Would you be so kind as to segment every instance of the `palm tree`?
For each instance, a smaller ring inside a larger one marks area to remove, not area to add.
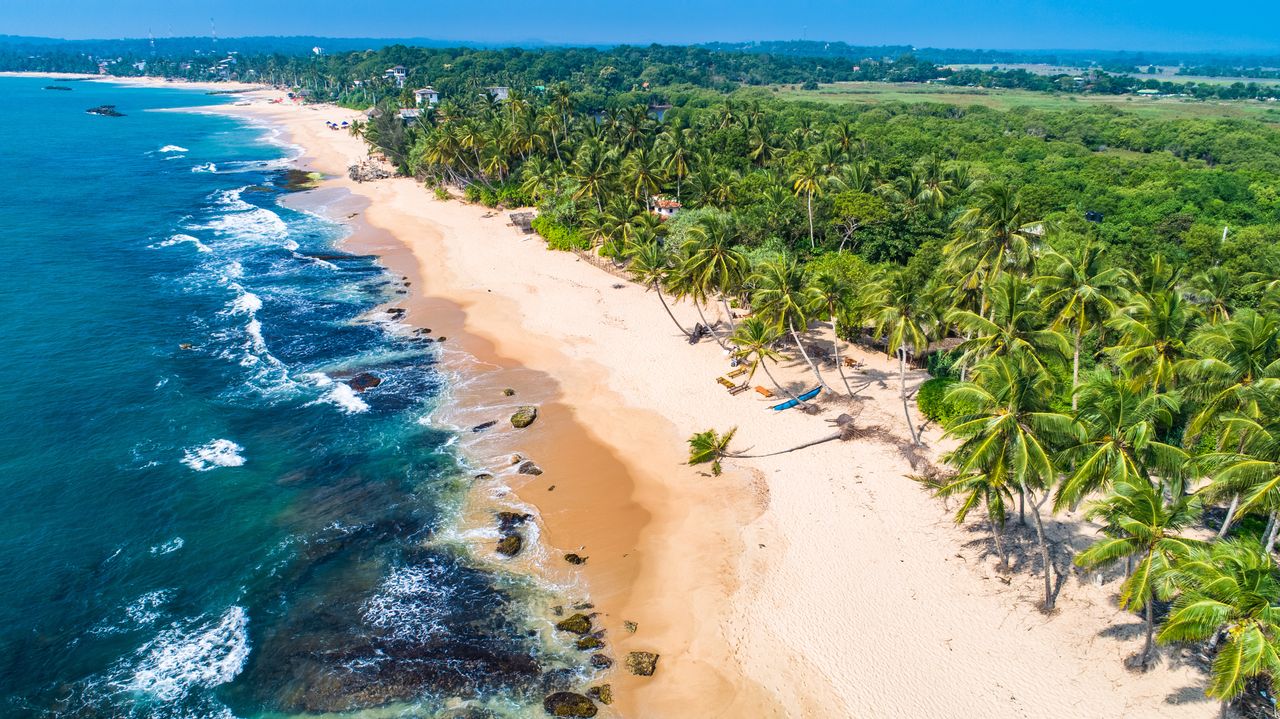
[[[1032,267],[1040,236],[1044,233],[1042,224],[1033,220],[1021,203],[1016,192],[1006,185],[993,183],[982,186],[976,193],[976,204],[959,216],[953,224],[957,236],[943,250],[953,263],[971,267],[972,271],[966,280],[974,289],[983,288],[992,283],[998,273],[1009,271],[1019,272]],[[983,307],[981,311],[985,312],[985,291]]]
[[[750,363],[751,369],[743,384],[749,384],[757,368],[763,369],[770,380],[779,391],[801,404],[805,403],[778,382],[769,371],[767,361],[777,362],[780,355],[773,347],[782,335],[775,327],[764,322],[761,318],[753,316],[747,318],[737,326],[730,340],[737,346],[733,356],[737,359]]]
[[[1077,409],[1077,397],[1074,391],[1079,385],[1081,344],[1084,333],[1092,326],[1099,323],[1115,312],[1117,299],[1123,291],[1124,272],[1120,269],[1105,267],[1102,249],[1090,241],[1079,247],[1074,255],[1068,256],[1050,251],[1041,262],[1041,275],[1036,279],[1045,309],[1054,314],[1054,327],[1070,326],[1074,334],[1072,373],[1072,410]]]
[[[1280,676],[1280,583],[1274,561],[1258,542],[1247,540],[1223,540],[1192,551],[1191,556],[1177,564],[1171,579],[1181,592],[1157,637],[1159,643],[1220,641],[1211,669],[1207,696],[1222,701],[1221,716],[1225,717],[1231,702],[1243,693],[1250,679],[1266,676],[1273,692]]]
[[[1198,522],[1202,509],[1199,498],[1193,495],[1174,494],[1169,498],[1149,482],[1139,477],[1127,477],[1114,485],[1111,494],[1089,507],[1085,517],[1103,522],[1102,531],[1106,536],[1075,557],[1075,563],[1082,567],[1095,567],[1123,560],[1136,561],[1120,588],[1119,606],[1125,610],[1145,611],[1146,637],[1140,660],[1141,669],[1149,668],[1154,648],[1155,622],[1152,608],[1156,600],[1170,600],[1176,591],[1172,578],[1173,569],[1205,543],[1177,534]]]
[[[680,270],[682,274],[688,275],[688,280],[701,286],[706,294],[713,292],[720,294],[730,331],[734,325],[727,297],[740,289],[749,272],[749,260],[736,245],[737,238],[732,218],[724,213],[702,215],[688,231],[687,239],[681,249],[685,259]]]
[[[900,391],[904,414],[913,443],[919,446],[920,438],[910,413],[905,379],[906,371],[906,358],[909,351],[919,357],[927,350],[933,321],[928,305],[921,302],[904,269],[890,275],[877,294],[877,304],[881,307],[877,319],[877,333],[887,339],[887,351],[890,356],[897,355],[900,369]]]
[[[752,305],[758,315],[775,326],[779,332],[789,331],[802,356],[813,372],[820,385],[830,389],[823,379],[818,368],[809,356],[802,342],[799,329],[807,330],[812,311],[819,306],[821,299],[816,290],[807,283],[804,273],[793,258],[781,258],[765,262],[749,280],[749,284],[756,288],[752,298]]]
[[[840,342],[838,319],[841,313],[854,309],[856,294],[852,283],[845,280],[834,272],[821,272],[813,279],[812,288],[820,306],[826,310],[832,326],[833,346],[837,369],[843,383],[850,397],[855,395],[843,370],[843,365],[840,355]]]
[[[692,142],[692,131],[675,124],[665,127],[660,136],[659,143],[659,150],[663,157],[662,166],[669,176],[674,177],[677,183],[677,200],[681,200],[681,192],[684,179],[690,174],[690,161],[693,154],[691,146]]]
[[[1081,434],[1078,442],[1064,450],[1059,458],[1072,471],[1057,491],[1054,509],[1076,504],[1090,493],[1126,482],[1142,481],[1154,487],[1161,486],[1162,481],[1175,482],[1169,489],[1172,495],[1184,494],[1180,485],[1181,474],[1189,459],[1187,452],[1176,446],[1160,441],[1161,434],[1172,424],[1179,407],[1176,396],[1156,392],[1099,367],[1076,392],[1080,400],[1076,418]]]
[[[811,249],[816,248],[813,215],[813,196],[821,191],[823,182],[825,176],[816,160],[811,156],[806,156],[793,171],[791,177],[791,182],[796,195],[805,195],[807,202],[808,220]]]
[[[1188,433],[1194,436],[1199,434],[1207,424],[1223,412],[1232,411],[1252,417],[1258,414],[1260,401],[1280,391],[1280,319],[1244,308],[1230,321],[1205,326],[1194,335],[1188,347],[1194,357],[1180,362],[1177,368],[1180,374],[1190,380],[1184,390],[1191,398],[1202,402],[1201,408],[1188,426]]]
[[[954,309],[945,318],[968,338],[957,348],[963,351],[958,363],[966,367],[986,356],[1007,356],[1043,373],[1049,372],[1043,360],[1049,356],[1065,357],[1067,353],[1067,341],[1058,331],[1044,327],[1039,305],[1029,281],[1016,274],[1002,273],[988,292],[988,311],[986,316],[965,309]]]
[[[1157,290],[1153,293],[1141,292],[1135,295],[1130,302],[1105,322],[1106,327],[1118,334],[1117,344],[1109,349],[1120,367],[1158,392],[1168,392],[1176,386],[1175,368],[1185,355],[1187,336],[1195,325],[1196,313],[1176,290]]]
[[[693,465],[703,464],[710,462],[712,474],[719,477],[722,473],[722,469],[720,460],[728,455],[728,447],[737,430],[736,426],[724,433],[718,434],[713,428],[693,435],[688,441],[690,448],[688,464]]]
[[[650,207],[651,198],[661,190],[662,179],[658,162],[646,148],[641,147],[631,152],[626,158],[622,166],[622,172],[627,189],[635,201],[644,203],[646,210]]]
[[[1191,300],[1201,306],[1209,323],[1216,324],[1230,320],[1231,315],[1228,302],[1235,281],[1232,275],[1226,268],[1215,266],[1191,278],[1188,288]]]
[[[1044,567],[1045,611],[1053,610],[1052,565],[1039,508],[1047,497],[1059,471],[1053,459],[1054,447],[1075,434],[1071,418],[1048,410],[1048,403],[1052,393],[1052,381],[1042,373],[1031,371],[1009,357],[992,356],[974,368],[973,381],[955,384],[948,392],[948,397],[973,408],[969,414],[957,419],[946,433],[962,443],[944,458],[957,472],[951,493],[968,493],[962,510],[984,500],[994,525],[1004,520],[1004,503],[1015,489],[1027,495],[1031,506]],[[1036,492],[1042,493],[1042,500],[1036,501]]]
[[[663,296],[662,287],[671,273],[671,261],[670,252],[659,241],[631,243],[628,247],[627,254],[630,260],[627,269],[635,282],[645,285],[656,293],[671,320],[686,337],[690,336],[689,331],[685,329],[675,317]]]
[[[1245,513],[1257,509],[1269,510],[1270,518],[1264,534],[1265,548],[1268,553],[1274,548],[1280,524],[1277,520],[1277,512],[1280,508],[1280,423],[1277,419],[1273,402],[1258,418],[1236,415],[1231,415],[1223,419],[1224,435],[1228,438],[1239,438],[1239,451],[1230,453],[1215,453],[1204,456],[1203,461],[1206,466],[1215,469],[1210,484],[1203,491],[1211,500],[1231,495],[1234,499],[1219,536],[1223,535],[1236,513]]]

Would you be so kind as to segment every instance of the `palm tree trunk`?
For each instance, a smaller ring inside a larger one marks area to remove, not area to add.
[[[1022,526],[1026,527],[1025,514],[1025,490],[1021,488],[1019,490],[1019,521]]]
[[[902,403],[907,424],[913,443],[918,446],[920,443],[915,427],[910,414],[905,381],[905,364],[906,348],[904,346],[899,348],[900,380],[900,390]]]
[[[1007,552],[1005,547],[1003,526],[998,524],[993,520],[991,520],[994,541],[1000,560],[1000,570],[1007,573],[1009,569]]]
[[[840,439],[842,433],[838,432],[822,438],[808,442],[782,450],[763,454],[750,455],[746,454],[738,454],[726,455],[734,458],[761,458],[779,455],[797,451],[828,442]]]
[[[665,310],[673,322],[687,338],[691,337],[691,333],[682,326],[674,315],[669,306],[666,302],[662,292],[656,280],[651,284],[657,294]]]
[[[1153,609],[1154,597],[1149,597],[1146,603],[1145,611],[1146,625],[1146,635],[1145,642],[1140,664],[1144,671],[1149,667],[1151,660],[1151,656],[1154,646],[1154,624]]]
[[[841,359],[839,346],[840,342],[837,323],[838,317],[833,312],[831,319],[833,334],[833,346],[838,373],[851,399],[855,395],[843,370],[843,364]]]
[[[1030,496],[1037,537],[1041,552],[1044,566],[1044,582],[1045,592],[1044,611],[1053,611],[1055,603],[1052,591],[1052,563],[1044,531],[1038,503],[1036,503],[1034,495]],[[1045,499],[1049,496],[1046,492]]]
[[[827,384],[823,379],[816,365],[810,358],[805,350],[793,323],[789,323],[789,328],[793,339],[796,343],[799,350],[802,356],[813,372],[820,386],[824,387],[830,391],[834,391]]]
[[[813,193],[811,190],[808,194],[807,204],[808,210],[808,215],[809,229],[811,245],[811,249],[815,249],[816,247],[814,236],[813,214],[812,205]]]
[[[773,377],[766,364],[761,360],[759,364],[776,388],[791,399],[795,400],[799,405],[804,405],[807,404],[796,395],[785,388]]]
[[[1277,538],[1278,528],[1278,524],[1276,521],[1276,513],[1272,512],[1270,519],[1271,526],[1269,532],[1267,533],[1266,548],[1266,553],[1270,553],[1273,551]]]
[[[723,349],[728,350],[729,348],[721,338],[719,334],[711,324],[706,319],[700,303],[695,300],[694,304],[696,308],[703,325],[710,331],[717,342]]]
[[[1228,509],[1227,514],[1217,535],[1219,539],[1223,538],[1226,534],[1232,522],[1239,503],[1239,495],[1238,493],[1233,496]]]
[[[731,309],[726,296],[722,294],[720,298],[726,314],[726,320],[729,326],[731,332],[736,329]]]
[[[1080,352],[1083,327],[1079,326],[1075,334],[1074,343],[1072,387],[1072,409],[1073,413],[1077,411],[1078,407],[1078,397],[1076,391],[1079,384]]]

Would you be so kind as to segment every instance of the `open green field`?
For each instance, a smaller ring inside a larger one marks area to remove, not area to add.
[[[1157,66],[1157,74],[1139,73],[1118,73],[1123,75],[1144,79],[1153,79],[1165,82],[1192,82],[1216,85],[1229,85],[1237,82],[1270,85],[1280,84],[1280,80],[1273,78],[1233,77],[1235,76],[1215,77],[1177,74],[1180,68],[1173,66]],[[1023,70],[1040,75],[1054,75],[1061,74],[1078,75],[1087,72],[1088,68],[1076,66],[1042,64],[1038,63],[996,63],[976,64],[955,63],[946,66],[953,69],[968,69],[989,70],[994,68],[1002,70]]]
[[[794,86],[778,87],[779,95],[786,98],[824,102],[843,103],[933,102],[967,107],[977,105],[999,110],[1027,107],[1045,110],[1063,110],[1097,105],[1112,106],[1144,116],[1166,119],[1214,117],[1240,117],[1280,123],[1280,103],[1267,103],[1249,100],[1233,101],[1205,101],[1176,98],[1147,98],[1129,95],[1080,95],[1058,94],[1011,89],[994,89],[914,83],[844,82],[820,86],[818,90],[806,91]]]

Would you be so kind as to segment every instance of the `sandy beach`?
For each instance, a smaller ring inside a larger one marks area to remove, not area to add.
[[[268,105],[274,90],[246,94],[252,105],[219,109],[277,125],[306,153],[299,166],[328,176],[319,192],[336,218],[366,225],[348,242],[351,251],[379,254],[390,271],[410,281],[406,321],[444,337],[441,364],[458,378],[444,421],[462,427],[499,419],[502,430],[468,436],[464,451],[483,473],[510,466],[513,452],[535,460],[545,473],[478,480],[477,497],[535,507],[548,571],[589,595],[615,660],[637,649],[661,654],[657,674],[633,678],[618,666],[607,674],[618,700],[600,715],[624,717],[1209,717],[1218,707],[1203,697],[1203,672],[1175,650],[1164,650],[1161,666],[1145,675],[1128,672],[1123,661],[1142,646],[1142,621],[1114,606],[1118,575],[1076,572],[1069,558],[1093,538],[1095,529],[1069,514],[1049,522],[1057,569],[1064,573],[1056,613],[1042,614],[1031,529],[1016,528],[1016,572],[1000,575],[983,524],[954,526],[949,509],[906,476],[914,472],[901,450],[906,432],[897,391],[896,362],[851,346],[841,350],[864,364],[851,378],[861,398],[825,397],[820,415],[765,411],[771,403],[752,391],[731,397],[714,380],[729,369],[727,354],[713,341],[685,343],[652,293],[509,226],[506,213],[436,198],[410,178],[358,183],[346,179],[346,167],[366,155],[362,140],[324,126],[357,114],[330,106]],[[694,431],[738,427],[735,447],[752,455],[777,451],[826,436],[840,413],[853,415],[868,437],[770,457],[729,461],[720,478],[685,464],[685,441]],[[796,391],[815,383],[803,362],[784,362],[773,374]],[[526,431],[504,424],[513,407],[538,404],[541,417]],[[935,457],[943,442],[936,427],[928,427],[924,455]],[[558,560],[567,551],[590,557],[580,568]],[[673,307],[686,326],[698,319],[691,306]],[[829,345],[828,327],[816,334]]]

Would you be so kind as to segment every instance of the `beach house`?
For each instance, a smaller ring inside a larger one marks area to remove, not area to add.
[[[505,101],[509,98],[509,88],[504,86],[496,86],[487,88],[487,93],[496,100],[500,102]]]
[[[398,115],[405,126],[412,126],[418,122],[423,112],[421,109],[399,109]]]
[[[674,216],[682,209],[682,204],[677,200],[665,197],[656,196],[651,200],[652,213],[665,220]]]
[[[407,73],[406,68],[402,65],[397,65],[388,69],[384,74],[385,78],[394,82],[398,88],[403,88]]]
[[[415,104],[419,107],[433,107],[437,105],[439,101],[439,95],[434,89],[430,87],[414,90]]]

